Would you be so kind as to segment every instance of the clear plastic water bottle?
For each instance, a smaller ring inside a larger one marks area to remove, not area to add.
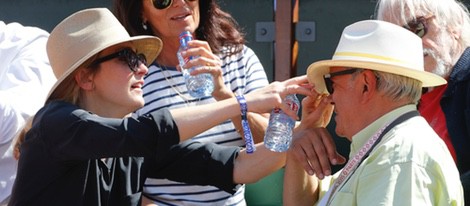
[[[272,151],[279,152],[283,152],[288,150],[290,146],[292,139],[292,135],[294,126],[296,121],[289,116],[284,113],[280,108],[274,108],[270,115],[268,127],[266,131],[264,139],[264,143],[265,147],[266,147]],[[284,100],[285,103],[290,106],[291,109],[297,113],[299,109],[300,103],[298,99],[295,94],[291,95],[288,95]]]
[[[211,75],[207,73],[195,75],[190,75],[190,72],[194,70],[197,67],[191,67],[193,68],[182,69],[183,75],[185,82],[187,88],[190,95],[195,98],[199,98],[207,96],[210,96],[214,88],[212,77]],[[180,42],[180,47],[177,53],[178,60],[181,67],[187,62],[192,59],[198,57],[182,58],[181,52],[188,49],[187,42],[191,41],[193,38],[189,31],[185,31],[180,34],[179,38]]]

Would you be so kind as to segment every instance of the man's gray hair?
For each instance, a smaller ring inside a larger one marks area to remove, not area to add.
[[[438,24],[444,27],[448,27],[460,32],[459,46],[464,49],[470,46],[470,15],[467,7],[462,2],[455,0],[378,0],[375,11],[375,18],[379,20],[390,19],[396,19],[402,22],[408,22],[410,17],[415,19],[423,15],[434,15]],[[415,14],[416,10],[423,13]]]
[[[371,70],[377,78],[377,90],[384,93],[388,97],[395,100],[407,99],[411,104],[417,104],[421,96],[422,92],[422,82],[418,80],[411,78],[399,75]]]

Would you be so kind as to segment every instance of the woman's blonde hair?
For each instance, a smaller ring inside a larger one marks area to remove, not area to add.
[[[75,105],[79,104],[81,94],[81,90],[76,81],[75,80],[75,75],[79,72],[83,70],[87,70],[87,75],[92,75],[96,73],[99,69],[99,65],[93,65],[92,62],[97,58],[98,54],[90,58],[81,65],[73,72],[66,77],[62,82],[49,96],[45,103],[45,105],[53,101],[61,101],[68,102]],[[22,129],[14,139],[12,143],[14,146],[13,154],[15,159],[19,160],[20,154],[20,149],[21,145],[24,141],[25,137],[28,132],[32,127],[34,116],[32,116],[26,121],[25,125]]]

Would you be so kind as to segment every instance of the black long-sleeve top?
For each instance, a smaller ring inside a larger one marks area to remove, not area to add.
[[[56,101],[48,104],[37,113],[34,119],[32,128],[27,134],[25,140],[20,149],[21,153],[16,180],[9,205],[136,205],[140,205],[142,187],[146,177],[159,178],[165,178],[177,181],[203,185],[214,185],[230,193],[235,193],[237,185],[233,183],[233,168],[234,160],[238,154],[240,148],[222,146],[189,141],[178,145],[179,135],[177,127],[168,110],[157,111],[143,117],[119,119],[103,118],[65,102]]]

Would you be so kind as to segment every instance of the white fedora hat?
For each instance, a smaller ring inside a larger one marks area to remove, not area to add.
[[[383,21],[377,20],[365,20],[351,24],[344,29],[335,52],[331,60],[324,60],[316,62],[310,65],[307,70],[307,75],[310,82],[315,84],[316,92],[323,93],[327,93],[323,76],[329,73],[331,67],[347,67],[368,69],[400,75],[416,79],[422,82],[424,87],[438,86],[446,83],[446,80],[439,76],[429,72],[424,71],[422,42],[420,38],[411,32],[397,25]]]
[[[50,91],[47,100],[53,92],[62,82],[68,76],[87,60],[105,49],[111,46],[126,42],[131,42],[136,48],[138,53],[142,53],[146,56],[148,63],[153,62],[162,49],[162,42],[159,38],[152,36],[139,36],[131,37],[126,30],[111,12],[106,8],[93,8],[79,11],[66,18],[56,26],[50,34],[47,44],[47,52],[51,66],[56,77],[57,81]]]

